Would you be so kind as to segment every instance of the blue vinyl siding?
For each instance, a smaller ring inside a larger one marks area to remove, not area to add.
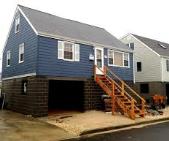
[[[58,40],[50,38],[39,36],[36,35],[30,26],[21,14],[20,15],[20,29],[19,33],[15,34],[14,23],[13,23],[6,46],[3,53],[2,74],[2,78],[10,77],[20,75],[31,73],[35,73],[38,75],[48,76],[61,77],[74,77],[89,78],[94,75],[93,74],[94,61],[90,61],[89,58],[89,54],[93,54],[94,56],[94,47],[88,45],[80,44],[80,62],[68,61],[58,59],[58,50],[57,48],[58,44]],[[116,67],[110,67],[112,70],[114,72],[120,77],[125,80],[133,80],[133,55],[131,52],[130,57],[130,68]],[[20,43],[25,43],[24,54],[24,62],[20,64],[18,63],[19,61],[19,44],[22,44]],[[10,67],[6,67],[6,54],[9,49],[11,52],[11,60]],[[104,57],[104,65],[108,66],[108,63],[107,58]],[[107,49],[104,49],[104,55],[107,55]]]
[[[90,61],[89,59],[89,55],[90,53],[94,54],[94,51],[92,46],[88,46],[83,44],[80,44],[80,62],[68,61],[58,59],[58,51],[57,47],[58,43],[58,40],[44,37],[39,36],[38,39],[38,67],[37,74],[40,75],[54,76],[65,77],[83,77],[88,78],[92,76],[93,74],[93,69],[94,61]]]
[[[11,29],[8,40],[3,53],[2,72],[2,78],[15,76],[17,75],[21,75],[25,74],[32,73],[36,72],[36,68],[37,52],[37,37],[36,35],[28,23],[22,15],[20,13],[20,23],[19,32],[15,34],[15,20],[14,22]],[[23,43],[23,42],[25,43],[24,58],[24,62],[20,64],[18,63],[19,59],[19,44]],[[11,60],[10,67],[6,67],[6,54],[9,49],[11,52]]]
[[[121,67],[109,66],[110,69],[117,75],[122,79],[125,80],[129,81],[133,81],[133,53],[131,53],[129,54],[130,58],[130,68],[125,67]],[[104,63],[107,67],[108,65],[108,58],[104,58]],[[109,49],[104,49],[104,53],[107,57],[108,56],[107,51]]]

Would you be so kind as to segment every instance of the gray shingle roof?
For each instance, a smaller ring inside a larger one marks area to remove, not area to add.
[[[48,35],[53,35],[65,37],[79,40],[87,42],[89,42],[101,44],[107,46],[115,47],[121,49],[129,50],[132,51],[129,48],[116,38],[104,29],[102,28],[86,24],[71,20],[62,18],[57,16],[56,16],[46,13],[19,5],[19,7],[24,13],[31,23],[38,33],[44,33]]]
[[[132,35],[138,39],[149,47],[153,50],[160,55],[165,56],[169,56],[169,44],[167,43],[152,39],[140,36],[133,34]]]

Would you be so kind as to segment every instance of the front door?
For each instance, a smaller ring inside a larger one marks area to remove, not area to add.
[[[95,64],[98,68],[96,70],[96,74],[98,74],[102,75],[103,74],[102,70],[103,72],[104,62],[104,52],[103,48],[96,47],[95,50]]]
[[[166,84],[166,91],[167,101],[168,106],[169,104],[169,84]]]

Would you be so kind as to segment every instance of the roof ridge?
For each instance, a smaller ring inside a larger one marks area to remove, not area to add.
[[[104,28],[97,26],[85,23],[78,21],[65,18],[58,16],[57,16],[53,14],[49,13],[39,10],[35,9],[25,6],[18,4],[18,7],[22,7],[27,8],[31,10],[32,10],[46,14],[51,15],[49,16],[54,16],[62,19],[67,20],[78,23],[89,26],[96,28],[102,29],[105,30]]]

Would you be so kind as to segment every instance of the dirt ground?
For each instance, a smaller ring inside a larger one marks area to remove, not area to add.
[[[81,134],[86,131],[93,130],[101,128],[112,127],[122,126],[124,125],[140,123],[146,121],[150,121],[160,119],[169,118],[169,107],[168,107],[163,110],[164,114],[162,115],[153,115],[155,116],[150,115],[146,115],[145,118],[137,118],[134,120],[132,120],[127,117],[117,113],[116,114],[112,116],[112,115],[110,112],[108,113],[100,111],[87,111],[83,113],[77,112],[68,112],[56,113],[51,115],[47,117],[39,118],[39,119],[44,121],[62,128],[70,133],[75,135],[77,136]]]
[[[62,129],[56,126],[43,122],[31,117],[32,116],[24,116],[24,115],[9,111],[4,110],[0,110],[0,141],[53,141],[66,139],[74,137],[75,136],[71,135]]]

